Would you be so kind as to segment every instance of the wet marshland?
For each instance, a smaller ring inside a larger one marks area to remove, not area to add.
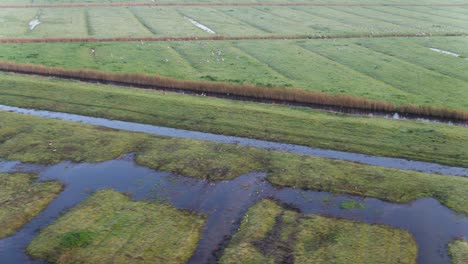
[[[39,231],[69,209],[75,206],[97,190],[108,188],[130,194],[132,199],[164,202],[180,209],[187,209],[203,213],[208,216],[199,244],[189,263],[214,263],[222,254],[231,237],[239,227],[242,218],[249,207],[264,198],[270,198],[298,209],[303,213],[324,215],[375,224],[383,224],[409,231],[414,237],[418,245],[418,263],[449,263],[447,252],[447,244],[455,238],[468,238],[468,216],[461,214],[457,214],[440,204],[437,200],[430,198],[419,199],[407,204],[396,204],[382,201],[378,199],[277,187],[270,184],[266,179],[266,174],[262,172],[253,172],[228,181],[213,182],[180,176],[153,170],[136,164],[131,154],[120,159],[98,163],[83,163],[79,164],[66,162],[51,166],[27,164],[14,161],[0,161],[0,172],[34,172],[39,174],[39,181],[56,180],[65,183],[65,188],[53,202],[36,217],[12,236],[0,240],[0,263],[29,263],[42,262],[30,259],[25,252],[26,247]],[[249,146],[315,156],[346,160],[387,167],[463,176],[468,176],[468,169],[452,167],[429,163],[326,150],[294,145],[190,131],[68,114],[0,106],[0,109],[49,118],[53,118],[120,129],[143,132],[158,135],[196,139]],[[361,204],[364,208],[343,209],[341,205],[349,200]]]
[[[290,144],[223,135],[163,127],[122,121],[57,112],[29,109],[0,105],[0,110],[47,118],[63,120],[123,130],[146,133],[161,136],[194,139],[229,144],[233,144],[292,153],[309,156],[314,156],[342,160],[383,167],[448,175],[468,177],[468,168],[450,166],[433,163],[386,157],[374,156],[356,153],[322,149]]]
[[[127,193],[135,200],[160,201],[181,209],[188,209],[206,214],[208,218],[197,248],[189,263],[214,263],[220,256],[224,248],[240,225],[240,221],[248,208],[262,199],[271,198],[300,210],[304,213],[325,215],[370,223],[383,224],[407,230],[414,236],[419,248],[418,263],[449,263],[446,247],[451,240],[462,237],[468,237],[468,218],[464,215],[455,213],[431,198],[419,199],[407,204],[395,204],[374,199],[347,195],[336,195],[325,192],[306,191],[292,188],[280,188],[273,186],[267,181],[265,173],[253,172],[229,181],[213,182],[180,176],[152,170],[135,164],[131,154],[120,159],[99,163],[86,163],[78,164],[65,162],[49,167],[7,162],[0,162],[0,170],[14,172],[36,170],[39,174],[39,181],[56,180],[65,183],[65,189],[46,209],[11,237],[0,240],[0,261],[6,263],[30,263],[41,262],[31,260],[24,251],[29,242],[37,235],[40,229],[45,227],[67,210],[75,206],[97,190],[108,188]],[[342,209],[342,204],[351,200],[361,204],[364,208]]]

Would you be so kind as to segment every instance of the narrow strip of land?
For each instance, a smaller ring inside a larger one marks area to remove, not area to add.
[[[281,35],[259,36],[224,36],[220,35],[212,36],[200,36],[178,37],[174,36],[156,37],[126,37],[104,38],[96,38],[90,37],[82,38],[76,37],[78,38],[0,38],[0,43],[56,43],[79,42],[136,42],[140,41],[149,42],[189,41],[207,41],[211,40],[216,41],[251,40],[290,40],[313,39],[340,39],[363,38],[412,38],[437,36],[442,37],[459,37],[466,36],[465,34],[453,33],[431,34],[433,33],[422,33],[418,34],[369,34],[333,35]]]
[[[299,3],[287,3],[289,2],[281,3],[257,2],[153,2],[149,3],[143,2],[139,3],[131,2],[125,2],[121,3],[77,3],[55,4],[49,4],[9,5],[0,5],[0,8],[63,8],[86,7],[101,7],[108,6],[106,7],[119,6],[195,6],[417,6],[435,6],[458,7],[468,6],[468,3],[458,3],[456,4],[444,3],[422,4],[412,3],[402,4],[404,3],[386,4],[360,3],[309,3],[305,2]]]

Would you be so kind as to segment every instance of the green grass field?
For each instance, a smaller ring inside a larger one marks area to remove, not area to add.
[[[193,25],[183,17],[187,16],[212,29],[219,35],[230,36],[306,35],[311,36],[325,35],[342,36],[361,34],[371,35],[386,34],[421,34],[444,35],[449,33],[454,34],[467,34],[466,20],[457,13],[448,17],[435,13],[427,13],[423,7],[407,7],[403,8],[395,7],[275,7],[271,6],[239,7],[226,6],[222,7],[179,7],[103,7],[73,8],[1,9],[0,14],[5,14],[2,20],[8,21],[6,26],[0,26],[0,37],[18,38],[43,37],[129,37],[160,36],[205,36],[212,35]],[[37,15],[41,24],[32,30],[29,29],[28,22],[34,19]]]
[[[241,224],[239,231],[235,234],[221,258],[220,263],[284,263],[291,259],[296,263],[328,263],[332,260],[337,263],[416,263],[417,247],[412,237],[408,232],[401,230],[379,225],[374,225],[313,215],[302,214],[296,211],[284,208],[271,200],[263,200],[249,209]]]
[[[37,215],[61,192],[63,187],[61,183],[53,181],[43,182],[35,182],[37,178],[35,175],[18,173],[9,174],[0,172],[0,239],[13,234],[17,230],[27,223]]]
[[[457,240],[449,244],[448,249],[449,247],[449,256],[450,254],[452,260],[451,264],[461,264],[468,263],[468,242],[466,241],[461,240]]]
[[[200,237],[200,233],[205,221],[204,216],[176,209],[160,203],[136,202],[130,201],[129,197],[111,190],[104,190],[96,193],[79,205],[60,217],[53,223],[41,231],[28,247],[27,251],[33,258],[44,259],[52,263],[155,263],[183,263],[190,258]]]
[[[406,203],[419,198],[432,197],[459,213],[468,213],[468,205],[466,201],[468,194],[468,179],[463,177],[436,175],[363,165],[355,163],[322,158],[304,156],[260,149],[202,141],[153,136],[141,133],[133,133],[56,120],[45,119],[4,112],[0,112],[0,158],[26,162],[52,164],[67,160],[78,162],[98,162],[117,158],[127,153],[136,153],[136,163],[155,169],[172,172],[181,175],[210,180],[227,180],[252,171],[268,171],[268,180],[275,185],[373,197],[393,202]]]
[[[219,81],[243,84],[247,83],[268,86],[284,86],[321,91],[333,94],[349,94],[401,104],[412,104],[468,110],[468,75],[465,70],[468,60],[436,52],[429,48],[434,48],[454,52],[468,58],[468,39],[463,37],[433,37],[429,38],[351,39],[347,40],[253,41],[219,41],[128,43],[67,43],[45,44],[0,44],[0,60],[41,64],[69,68],[86,68],[117,72],[141,72],[191,80]],[[94,57],[91,52],[91,48],[97,50]]]
[[[237,136],[292,143],[316,147],[377,155],[407,158],[468,167],[468,130],[464,127],[409,121],[402,121],[365,117],[357,117],[328,113],[309,109],[242,102],[169,93],[163,93],[140,90],[51,79],[4,75],[0,75],[0,104],[43,109],[124,120],[135,122]]]
[[[69,69],[91,69],[122,73],[145,73],[186,80],[250,84],[268,87],[277,86],[324,92],[333,95],[350,95],[393,103],[397,106],[411,104],[468,112],[468,7],[463,0],[420,0],[416,1],[390,0],[200,0],[0,0],[0,38],[9,42],[0,44],[0,61],[38,64]],[[411,159],[468,168],[468,129],[462,126],[339,114],[306,108],[246,102],[73,81],[61,79],[0,72],[0,104],[78,114],[119,120],[373,155]],[[205,141],[156,136],[0,111],[0,158],[31,163],[53,165],[64,161],[82,162],[101,162],[119,158],[128,153],[134,154],[136,165],[211,182],[229,180],[250,172],[265,172],[267,181],[274,186],[374,198],[393,203],[408,203],[421,198],[433,198],[461,216],[468,215],[468,178],[384,168],[343,161]],[[162,202],[133,201],[128,195],[110,190],[101,190],[63,214],[36,236],[25,250],[31,257],[53,263],[184,263],[191,257],[197,245],[206,221],[206,215],[174,208]],[[302,213],[267,198],[251,207],[241,221],[241,225],[221,256],[220,263],[416,263],[418,249],[413,237],[406,231],[385,226]],[[37,182],[37,175],[18,173],[0,173],[0,239],[11,235],[41,212],[65,187],[56,181]],[[188,37],[190,41],[78,42],[20,44],[21,39],[72,38],[139,38]],[[5,8],[1,5],[24,5],[82,3],[120,3],[175,3],[175,6],[114,6]],[[453,264],[468,264],[468,242],[455,239],[447,248]],[[258,3],[252,6],[227,5],[183,6],[187,2]],[[273,6],[260,3],[306,3],[339,4],[324,6]],[[255,37],[255,40],[195,40],[199,37]],[[362,204],[350,198],[338,205],[342,209],[363,208]],[[373,6],[348,6],[351,4],[378,4]],[[36,19],[41,23],[32,28],[29,24]],[[279,35],[286,39],[266,39]],[[197,22],[214,31],[204,30]]]

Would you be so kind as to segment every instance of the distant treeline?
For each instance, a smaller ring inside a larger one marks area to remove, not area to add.
[[[180,80],[168,77],[163,77],[156,75],[150,75],[138,73],[113,73],[96,70],[80,69],[68,69],[32,64],[26,64],[11,62],[0,62],[0,70],[4,71],[31,74],[68,78],[89,81],[95,81],[107,83],[114,83],[154,89],[165,89],[169,90],[213,94],[219,94],[234,98],[239,97],[248,98],[260,101],[264,100],[269,101],[274,101],[327,106],[366,110],[380,112],[384,112],[405,114],[466,121],[468,120],[468,112],[459,110],[454,110],[446,108],[439,108],[427,106],[407,105],[396,106],[392,103],[350,95],[333,95],[321,92],[294,88],[276,87],[268,87],[245,84],[243,85],[219,82]]]
[[[382,4],[374,3],[309,3],[305,2],[301,3],[298,2],[294,3],[279,3],[257,2],[153,2],[149,3],[143,2],[122,2],[120,3],[74,3],[52,4],[35,4],[15,5],[17,4],[9,5],[0,5],[0,8],[56,8],[91,7],[112,6],[116,7],[121,6],[468,6],[466,3],[436,3],[428,4],[406,3],[408,4],[400,3],[401,4],[395,3]]]
[[[104,38],[95,38],[91,37],[79,38],[0,38],[0,43],[50,43],[73,42],[135,42],[139,41],[150,42],[177,41],[207,41],[211,40],[215,41],[218,40],[220,41],[225,40],[229,41],[238,40],[285,40],[308,39],[337,39],[360,38],[394,38],[399,37],[403,38],[412,37],[419,37],[442,36],[448,37],[453,36],[465,36],[465,34],[452,33],[430,34],[423,33],[419,34],[361,34],[339,35],[290,35],[286,36],[282,35],[258,36],[224,36],[220,35],[212,36],[201,36],[179,37],[173,37],[169,36],[161,37],[126,37]]]

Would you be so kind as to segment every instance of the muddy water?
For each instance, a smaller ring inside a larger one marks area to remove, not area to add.
[[[454,167],[432,163],[395,158],[373,156],[356,153],[328,150],[297,145],[281,143],[223,135],[163,127],[149,125],[94,117],[83,116],[72,114],[22,108],[0,105],[0,110],[36,116],[70,121],[118,129],[148,133],[155,135],[202,140],[229,144],[233,144],[280,151],[310,156],[314,156],[342,160],[377,166],[407,170],[419,171],[423,172],[468,177],[468,168]]]
[[[230,181],[212,182],[179,176],[163,172],[158,172],[135,164],[130,155],[122,159],[93,164],[76,164],[65,162],[43,170],[40,174],[40,181],[49,180],[59,180],[65,184],[65,189],[46,209],[14,235],[0,241],[0,263],[41,263],[31,260],[25,253],[25,247],[38,233],[42,229],[63,213],[85,199],[93,192],[100,189],[111,188],[117,191],[130,193],[134,200],[162,201],[170,204],[177,208],[192,210],[206,214],[208,218],[198,246],[189,263],[215,263],[232,236],[238,228],[240,221],[248,208],[263,198],[272,198],[296,207],[305,213],[319,214],[372,223],[384,224],[408,230],[415,237],[419,248],[418,263],[450,263],[446,251],[446,244],[457,237],[468,237],[468,216],[458,215],[441,205],[435,199],[421,199],[408,204],[393,204],[375,199],[332,194],[324,192],[305,191],[291,188],[277,188],[266,182],[264,173],[250,173]],[[340,203],[354,199],[364,205],[364,209],[345,210],[340,208]]]

